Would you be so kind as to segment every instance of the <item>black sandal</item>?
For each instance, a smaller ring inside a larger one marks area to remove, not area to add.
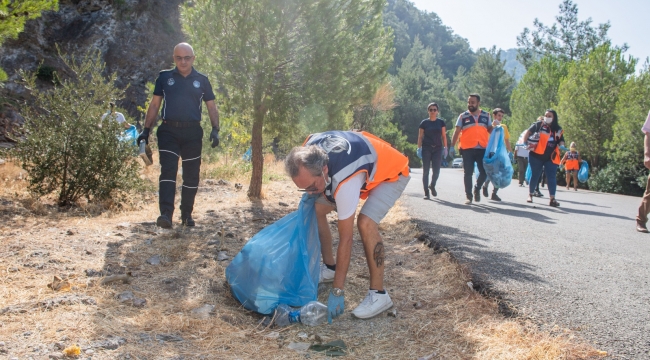
[[[558,203],[554,198],[552,200],[551,198],[549,205],[553,207],[559,207],[560,205],[559,201]]]

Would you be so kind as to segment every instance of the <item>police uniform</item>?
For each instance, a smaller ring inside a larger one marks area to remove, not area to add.
[[[157,129],[157,133],[161,170],[159,181],[159,205],[161,215],[167,215],[171,221],[174,210],[174,203],[179,156],[182,160],[182,177],[183,181],[181,195],[181,217],[185,219],[191,215],[196,194],[198,189],[202,147],[203,130],[200,125],[202,107],[202,103],[216,99],[211,84],[206,76],[193,69],[187,77],[182,76],[175,67],[174,69],[161,71],[156,81],[153,94],[163,98],[162,109],[160,113],[163,122]]]

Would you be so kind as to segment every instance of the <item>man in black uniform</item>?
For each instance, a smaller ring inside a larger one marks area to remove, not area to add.
[[[156,81],[152,99],[147,110],[144,128],[137,141],[145,140],[148,144],[150,129],[157,121],[158,115],[162,102],[163,106],[161,114],[162,123],[157,129],[161,174],[159,180],[159,206],[161,214],[155,223],[162,228],[171,228],[178,167],[178,157],[182,158],[183,180],[180,209],[182,226],[194,226],[195,223],[191,216],[199,182],[203,131],[200,125],[202,105],[202,101],[205,101],[212,127],[210,138],[213,148],[219,144],[219,115],[214,101],[215,96],[208,78],[194,69],[193,64],[195,57],[193,49],[188,43],[180,43],[174,47],[173,58],[176,66],[174,69],[161,71]]]

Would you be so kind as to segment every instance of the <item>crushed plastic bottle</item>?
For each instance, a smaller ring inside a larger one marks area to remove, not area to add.
[[[293,308],[285,304],[279,304],[276,310],[275,324],[281,327],[296,323],[300,323],[311,326],[316,326],[326,322],[327,320],[327,306],[317,301],[312,301],[298,309]]]

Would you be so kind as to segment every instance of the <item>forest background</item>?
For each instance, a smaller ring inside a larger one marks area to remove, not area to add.
[[[205,159],[238,158],[251,147],[252,155],[249,197],[260,197],[265,152],[281,157],[311,133],[333,129],[362,129],[382,137],[409,156],[412,168],[422,165],[415,155],[419,122],[427,117],[427,103],[436,102],[451,134],[457,117],[465,108],[469,93],[480,93],[482,109],[504,108],[512,142],[548,108],[556,109],[568,143],[575,140],[584,159],[589,162],[592,172],[587,186],[593,190],[636,195],[642,194],[648,171],[643,167],[643,135],[640,129],[650,108],[650,76],[648,62],[626,55],[627,44],[612,44],[607,34],[610,25],[579,18],[577,5],[568,0],[561,2],[555,23],[548,25],[536,21],[518,35],[518,49],[481,48],[475,51],[434,13],[419,10],[407,0],[295,1],[209,0],[171,1],[100,0],[87,2],[68,0],[25,0],[0,4],[0,43],[4,44],[0,58],[2,85],[0,103],[4,110],[16,109],[27,124],[48,111],[29,112],[36,102],[45,111],[47,106],[32,99],[75,81],[66,64],[83,61],[92,62],[91,70],[101,71],[106,83],[120,89],[110,99],[80,98],[72,92],[60,101],[89,101],[99,109],[105,109],[107,101],[116,100],[130,122],[140,123],[157,71],[171,66],[171,46],[160,52],[161,45],[154,41],[147,47],[129,48],[128,41],[118,44],[147,66],[146,71],[135,72],[124,66],[110,66],[117,45],[104,46],[99,40],[88,46],[72,46],[76,39],[56,37],[55,31],[43,31],[53,24],[56,13],[70,13],[72,8],[87,19],[107,17],[114,23],[129,23],[136,29],[144,19],[155,23],[152,31],[171,42],[187,41],[193,45],[198,57],[195,66],[212,80],[221,113],[222,146],[215,149],[204,145]],[[49,47],[44,56],[16,57],[39,45],[28,40],[36,33]],[[5,136],[19,144],[27,135],[16,128]],[[30,71],[34,76],[31,88],[25,85]],[[77,23],[78,36],[83,36],[85,28]]]

